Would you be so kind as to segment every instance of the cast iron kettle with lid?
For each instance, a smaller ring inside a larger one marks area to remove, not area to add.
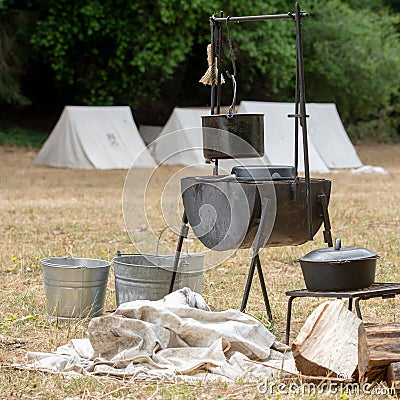
[[[337,238],[334,247],[323,248],[312,251],[299,259],[307,289],[317,291],[330,291],[355,290],[365,288],[371,285],[375,280],[376,261],[379,257],[377,253],[361,247],[350,246],[344,247],[341,246],[341,239]]]

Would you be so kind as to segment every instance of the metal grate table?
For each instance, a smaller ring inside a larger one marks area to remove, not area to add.
[[[285,343],[289,344],[290,331],[292,307],[293,300],[296,298],[305,297],[338,298],[345,298],[349,299],[349,310],[352,310],[353,300],[355,298],[355,307],[357,315],[362,320],[362,316],[359,304],[360,300],[366,300],[372,298],[381,297],[382,299],[393,298],[400,293],[400,283],[374,283],[367,288],[349,291],[312,291],[305,289],[289,291],[284,294],[289,297],[287,315],[286,334]]]

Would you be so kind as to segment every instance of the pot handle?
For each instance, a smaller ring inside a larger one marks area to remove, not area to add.
[[[334,250],[338,250],[337,251],[341,249],[341,240],[340,238],[336,238],[334,248]]]

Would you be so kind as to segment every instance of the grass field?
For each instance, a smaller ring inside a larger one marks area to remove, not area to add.
[[[32,164],[36,151],[10,147],[0,147],[0,241],[2,250],[0,256],[0,398],[53,399],[172,398],[267,398],[257,393],[256,385],[182,385],[172,382],[159,385],[154,383],[119,381],[91,377],[71,378],[37,372],[19,371],[9,367],[14,362],[22,362],[26,351],[52,351],[72,338],[86,336],[87,321],[61,325],[50,322],[46,316],[43,278],[39,260],[44,257],[67,255],[111,260],[117,249],[130,254],[134,249],[123,221],[122,202],[123,186],[127,171],[67,170],[39,167]],[[389,171],[389,175],[355,175],[348,171],[324,176],[332,181],[330,213],[334,236],[341,237],[343,244],[366,247],[379,253],[376,281],[400,282],[400,252],[399,239],[400,217],[400,145],[358,146],[358,152],[364,163],[382,166]],[[274,318],[271,328],[279,340],[284,339],[287,298],[284,291],[302,288],[304,284],[300,266],[294,261],[312,249],[324,246],[320,231],[313,242],[296,247],[262,249],[261,256]],[[239,308],[249,265],[249,251],[239,250],[233,257],[216,267],[205,272],[203,286],[203,297],[215,309]],[[370,300],[362,304],[364,320],[370,322],[391,322],[399,320],[400,299]],[[149,223],[156,233],[166,224],[159,212],[160,194],[167,178],[178,170],[164,167],[158,175],[153,189],[146,194],[146,207],[149,212]],[[133,217],[130,227],[143,248],[155,248],[156,236],[150,234],[139,205],[136,209],[137,223]],[[318,300],[309,299],[296,302],[293,309],[292,340],[311,311],[319,304]],[[248,312],[266,323],[267,319],[259,286],[256,279],[251,290]],[[170,182],[165,199],[166,207],[176,207],[179,181]],[[114,279],[111,271],[107,293],[105,310],[115,309]],[[135,176],[137,184],[137,204],[141,205],[145,175],[138,171]],[[164,240],[171,248],[175,248],[176,236],[171,232],[166,232]],[[201,251],[200,243],[196,239],[190,245],[192,250]]]

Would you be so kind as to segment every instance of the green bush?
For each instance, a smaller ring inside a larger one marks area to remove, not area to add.
[[[346,130],[350,138],[353,143],[365,142],[384,143],[400,143],[400,139],[399,128],[395,120],[388,118],[382,118],[368,121],[361,121],[357,123],[348,125]]]
[[[21,146],[33,148],[40,148],[43,144],[47,138],[49,133],[47,132],[32,130],[22,128],[13,126],[6,127],[0,128],[0,145],[11,146]]]
[[[309,100],[318,102],[322,101],[336,103],[340,113],[345,122],[355,123],[359,121],[378,119],[380,114],[388,108],[399,91],[400,71],[400,43],[397,25],[400,21],[398,14],[389,13],[387,9],[382,9],[378,12],[372,12],[368,8],[353,9],[342,1],[332,0],[324,2],[316,0],[309,0],[304,3],[311,15],[311,19],[304,24],[304,51],[307,56],[305,64],[307,83],[307,96]]]

